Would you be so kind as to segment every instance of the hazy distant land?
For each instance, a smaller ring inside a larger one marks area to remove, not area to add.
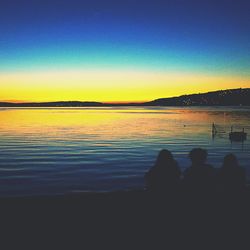
[[[176,97],[162,98],[154,100],[149,102],[139,103],[113,103],[92,102],[86,101],[82,102],[80,101],[68,101],[46,102],[38,102],[20,103],[4,102],[0,102],[0,107],[94,107],[117,106],[250,106],[250,88],[241,88],[239,89],[232,89],[215,91],[204,93],[185,95],[180,96]]]

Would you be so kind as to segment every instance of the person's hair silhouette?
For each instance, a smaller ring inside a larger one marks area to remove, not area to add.
[[[192,166],[200,166],[200,165],[205,163],[207,159],[207,151],[205,149],[199,148],[195,148],[191,150],[189,154],[189,157],[192,163]]]
[[[207,157],[207,152],[205,149],[199,148],[195,148],[190,151],[189,156],[189,157],[191,161],[191,166],[184,171],[184,178],[183,182],[186,189],[192,191],[192,193],[198,193],[202,192],[205,193],[212,191],[214,184],[214,176],[215,178],[214,168],[210,165],[206,163]]]
[[[230,153],[231,154],[227,154],[224,158],[223,163],[223,167],[224,167],[228,168],[227,167],[231,168],[231,167],[235,168],[233,167],[238,167],[238,162],[237,158],[234,154]]]
[[[224,159],[223,164],[218,174],[218,184],[220,188],[220,191],[224,192],[228,192],[232,193],[237,192],[243,190],[246,184],[246,176],[245,169],[239,166],[237,158],[234,154],[229,154],[224,157]]]
[[[178,186],[180,179],[181,172],[176,161],[175,161],[171,152],[165,149],[164,149],[159,152],[159,153],[154,166],[147,172],[145,176],[146,188],[149,191],[160,193],[165,192],[174,192]]]

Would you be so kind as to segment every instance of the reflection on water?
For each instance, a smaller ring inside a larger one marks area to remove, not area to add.
[[[250,144],[248,139],[245,143],[230,143],[228,136],[231,125],[235,126],[235,130],[245,128],[246,132],[250,133],[250,108],[167,108],[151,107],[125,108],[24,108],[20,109],[8,108],[0,108],[0,195],[10,195],[51,194],[82,190],[96,190],[100,191],[143,187],[143,176],[146,170],[151,167],[159,150],[165,148],[170,149],[183,169],[189,165],[187,153],[194,147],[200,146],[208,149],[209,157],[209,162],[219,167],[224,155],[229,152],[235,153],[239,158],[242,165],[250,170],[248,164],[250,156]],[[212,140],[211,131],[212,122],[216,124],[219,132],[216,137]]]

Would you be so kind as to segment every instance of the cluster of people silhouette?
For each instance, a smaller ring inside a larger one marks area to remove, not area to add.
[[[206,163],[207,159],[207,150],[200,148],[195,148],[190,151],[189,156],[191,163],[191,165],[182,173],[178,165],[171,152],[165,149],[161,150],[159,153],[155,165],[145,174],[146,190],[147,190],[153,193],[166,193],[178,191],[182,188],[187,192],[193,193],[200,193],[204,194],[214,192],[214,191],[233,194],[241,192],[245,189],[246,183],[246,174],[245,169],[238,164],[237,157],[233,154],[227,154],[224,158],[223,163],[221,168],[217,169]]]

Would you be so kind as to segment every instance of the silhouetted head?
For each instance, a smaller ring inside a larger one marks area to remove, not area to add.
[[[196,165],[203,164],[206,162],[207,156],[207,151],[205,149],[199,148],[195,148],[191,150],[189,154],[189,158],[191,159],[192,163]]]
[[[238,166],[238,162],[237,158],[234,154],[230,153],[231,154],[227,154],[224,158],[223,165],[224,167],[231,166]]]
[[[166,163],[172,162],[174,161],[173,156],[171,152],[165,149],[163,149],[159,152],[156,162],[156,164],[154,165],[158,166],[162,166],[166,165]]]

